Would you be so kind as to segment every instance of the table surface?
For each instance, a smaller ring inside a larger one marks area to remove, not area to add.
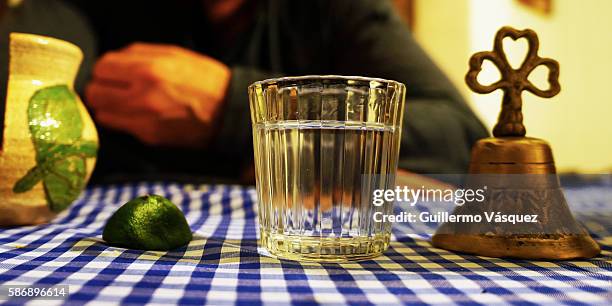
[[[566,196],[578,220],[582,222],[602,246],[602,254],[594,259],[557,262],[507,260],[458,254],[431,247],[426,234],[409,234],[400,226],[394,226],[391,247],[384,255],[373,260],[343,264],[317,264],[278,260],[261,254],[257,246],[256,193],[252,187],[171,184],[166,182],[90,187],[71,208],[46,225],[0,229],[0,284],[69,285],[70,294],[66,300],[45,301],[45,305],[60,304],[82,304],[94,301],[127,304],[211,304],[218,305],[242,303],[254,304],[308,304],[314,302],[333,304],[461,303],[467,304],[523,303],[612,304],[612,185],[566,188]],[[182,208],[194,233],[194,240],[185,248],[170,252],[137,251],[107,246],[100,237],[106,220],[121,204],[136,196],[148,193],[163,194]],[[11,299],[6,304],[19,302]]]

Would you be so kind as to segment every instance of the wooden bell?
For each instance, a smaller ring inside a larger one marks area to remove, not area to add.
[[[529,29],[520,31],[509,27],[503,27],[496,34],[493,51],[478,52],[470,58],[470,69],[466,76],[466,82],[473,91],[484,95],[500,88],[504,92],[501,112],[493,131],[494,137],[479,140],[473,147],[469,172],[465,182],[466,188],[487,188],[485,199],[482,203],[469,203],[454,209],[453,215],[478,215],[492,214],[524,216],[535,216],[538,222],[524,222],[519,224],[482,221],[477,223],[446,223],[439,227],[432,240],[434,246],[454,251],[486,256],[556,260],[593,257],[599,254],[600,248],[584,228],[577,223],[570,211],[560,186],[551,149],[548,143],[541,139],[525,137],[526,131],[523,124],[521,92],[526,90],[538,96],[548,98],[555,96],[560,91],[558,62],[552,59],[538,57],[539,40],[535,32]],[[529,46],[528,54],[519,69],[513,69],[509,64],[503,49],[502,41],[506,36],[515,39],[526,38]],[[476,80],[484,60],[489,60],[500,69],[501,79],[490,85],[482,85]],[[546,90],[539,89],[528,80],[528,75],[539,65],[545,65],[549,71],[548,81],[551,87]]]

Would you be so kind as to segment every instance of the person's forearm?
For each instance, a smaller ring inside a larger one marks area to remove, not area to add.
[[[392,79],[406,84],[406,108],[404,114],[401,150],[400,167],[411,171],[433,173],[466,172],[468,163],[470,148],[477,139],[487,136],[487,131],[452,84],[413,38],[410,32],[386,1],[367,0],[359,1],[338,1],[328,2],[334,6],[334,12],[343,18],[330,19],[333,40],[328,42],[333,58],[334,70],[346,74],[371,76]]]
[[[478,120],[474,119],[473,115],[457,107],[456,103],[446,99],[409,97],[410,102],[406,104],[403,121],[403,127],[400,154],[399,167],[420,173],[464,173],[468,166],[471,145],[478,139],[487,136],[486,131]]]

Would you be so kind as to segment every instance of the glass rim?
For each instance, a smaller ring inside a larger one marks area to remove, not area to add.
[[[372,77],[355,76],[333,75],[305,75],[303,76],[289,76],[266,79],[254,82],[249,87],[249,89],[257,87],[257,86],[264,87],[275,84],[280,84],[281,86],[300,85],[295,83],[301,83],[309,81],[338,81],[346,83],[348,86],[352,82],[364,84],[372,85],[372,83],[378,83],[381,85],[373,87],[380,87],[393,86],[405,88],[405,84],[394,80]]]

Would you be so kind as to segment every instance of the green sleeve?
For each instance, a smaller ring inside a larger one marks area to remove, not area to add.
[[[223,114],[220,123],[219,129],[211,145],[210,149],[227,157],[242,161],[249,162],[253,159],[251,119],[247,89],[249,85],[256,81],[258,81],[279,76],[279,74],[263,71],[254,68],[239,66],[231,67],[232,76],[224,105]]]
[[[422,173],[458,173],[467,171],[471,147],[475,141],[488,135],[487,131],[451,83],[414,40],[408,28],[395,13],[388,1],[370,0],[356,0],[346,1],[334,1],[330,11],[336,18],[330,18],[331,25],[334,30],[333,43],[335,70],[348,74],[369,76],[393,79],[405,83],[407,91],[399,167]],[[452,35],[451,28],[448,35]]]

